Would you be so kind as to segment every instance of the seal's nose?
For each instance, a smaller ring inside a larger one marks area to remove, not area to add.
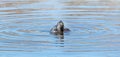
[[[57,24],[57,30],[59,33],[63,33],[64,29],[64,23],[61,21],[60,20]]]
[[[58,25],[63,26],[64,26],[64,23],[60,20],[58,23]]]
[[[61,19],[59,22],[59,23],[63,23]]]

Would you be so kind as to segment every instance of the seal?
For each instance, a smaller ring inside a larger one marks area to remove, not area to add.
[[[63,21],[60,20],[57,24],[58,25],[56,25],[49,31],[53,34],[58,35],[64,35],[64,32],[67,32],[71,30],[67,28],[64,28],[64,24]]]

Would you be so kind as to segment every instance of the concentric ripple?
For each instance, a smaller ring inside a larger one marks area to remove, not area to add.
[[[119,57],[120,49],[120,1],[116,0],[29,0],[25,1],[23,0],[1,0],[0,3],[0,57],[41,57],[90,57]],[[65,33],[62,40],[59,36],[57,36],[53,35],[49,32],[52,27],[56,25],[56,23],[60,20],[64,21],[65,26],[71,30],[69,33]]]
[[[118,28],[120,28],[120,26],[116,26],[117,22],[113,21],[103,20],[76,20],[78,21],[74,20],[76,21],[70,21],[71,26],[70,24],[71,27],[72,25],[73,31],[72,33],[76,32],[77,34],[74,35],[80,35],[83,36],[81,35],[89,36],[94,35],[92,36],[99,35],[112,34],[119,34],[120,33]]]

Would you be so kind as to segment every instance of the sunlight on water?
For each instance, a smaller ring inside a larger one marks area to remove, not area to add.
[[[37,57],[41,56],[42,57],[119,57],[120,51],[120,25],[120,1],[118,0],[83,0],[34,0],[1,0],[0,3],[0,53],[0,57]],[[64,38],[65,39],[61,39],[57,36],[50,34],[50,29],[60,20],[61,20],[65,23],[65,27],[68,27],[71,31],[63,36]]]

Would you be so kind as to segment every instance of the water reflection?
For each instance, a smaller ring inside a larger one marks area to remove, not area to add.
[[[57,47],[64,47],[65,45],[64,45],[64,35],[57,36],[60,38],[56,41],[57,44],[60,44]],[[60,46],[59,46],[60,45]]]
[[[40,56],[45,57],[99,57],[97,56],[104,57],[119,57],[120,49],[120,43],[119,45],[120,39],[119,41],[120,35],[120,18],[120,1],[116,0],[83,0],[34,0],[25,0],[27,1],[21,0],[9,0],[11,1],[5,0],[1,0],[0,3],[0,51],[0,55],[3,57],[18,57],[19,55],[23,57],[36,57]],[[50,34],[49,32],[52,26],[54,26],[58,20],[62,20],[65,22],[65,26],[70,28],[71,31],[68,33],[63,35],[59,35],[55,36]],[[12,54],[15,53],[17,54]]]

